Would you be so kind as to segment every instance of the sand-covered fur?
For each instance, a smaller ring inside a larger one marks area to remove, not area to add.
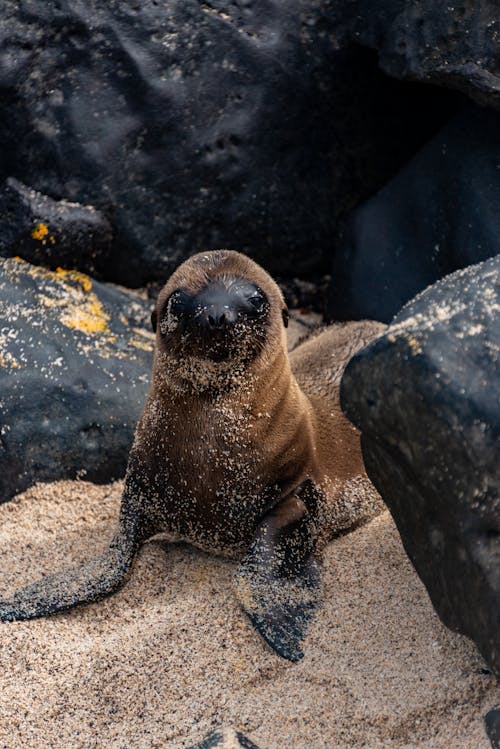
[[[373,516],[380,508],[364,472],[357,430],[344,418],[339,405],[339,378],[352,353],[377,336],[384,326],[367,321],[331,327],[297,347],[289,359],[286,337],[288,313],[279,287],[264,270],[244,255],[228,250],[197,254],[177,268],[160,294],[152,320],[156,337],[152,384],[137,430],[128,465],[117,532],[110,545],[97,559],[28,586],[0,605],[1,620],[33,618],[104,597],[116,590],[129,570],[140,543],[162,531],[210,551],[243,557],[236,579],[236,591],[241,604],[268,643],[283,656],[293,661],[302,657],[301,641],[320,600],[320,571],[317,552],[325,540]]]

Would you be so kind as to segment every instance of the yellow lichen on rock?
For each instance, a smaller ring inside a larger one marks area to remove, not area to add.
[[[59,267],[54,271],[30,265],[19,259],[25,267],[21,270],[41,280],[38,298],[41,305],[48,308],[59,308],[61,322],[68,328],[82,332],[88,335],[102,334],[109,337],[111,333],[108,326],[109,315],[95,293],[91,292],[93,285],[92,280],[85,274],[75,270],[69,270]]]
[[[81,286],[83,291],[90,292],[92,288],[92,281],[89,276],[85,274],[75,270],[70,270],[59,267],[56,270],[56,274],[65,281],[71,281],[79,283]]]
[[[102,303],[96,298],[95,294],[91,294],[81,307],[72,306],[72,308],[62,314],[60,319],[63,324],[72,329],[78,330],[88,335],[97,334],[110,334],[108,323],[109,317],[105,312]]]
[[[409,334],[406,336],[412,355],[416,356],[422,353],[422,348],[420,343],[415,336]]]
[[[34,227],[31,233],[31,237],[36,240],[43,241],[48,234],[49,230],[48,225],[40,222]]]
[[[4,351],[5,352],[0,351],[0,367],[7,368],[17,369],[21,366],[11,353]]]
[[[93,289],[94,283],[90,277],[78,271],[58,267],[55,271],[38,266],[34,266],[19,256],[5,260],[6,269],[12,282],[25,273],[37,280],[36,305],[30,308],[24,306],[21,310],[22,317],[26,319],[35,319],[43,308],[52,312],[65,327],[84,334],[87,340],[79,339],[75,344],[80,348],[90,346],[87,353],[96,352],[103,358],[113,357],[127,359],[136,359],[134,350],[145,351],[152,351],[154,346],[154,335],[137,327],[131,327],[129,320],[123,313],[119,313],[119,321],[129,329],[122,337],[124,346],[117,348],[113,346],[117,340],[116,332],[110,329],[111,314]],[[0,367],[16,365],[4,356],[0,361]],[[0,341],[0,355],[4,354]]]
[[[128,345],[141,350],[148,351],[153,351],[154,347],[153,343],[145,341],[141,341],[136,339],[131,339],[128,343]]]
[[[44,271],[45,275],[51,277],[65,287],[65,292],[56,298],[43,295],[41,299],[42,304],[47,307],[58,306],[61,310],[60,320],[68,328],[82,332],[87,335],[104,334],[110,336],[110,331],[108,326],[109,316],[95,293],[91,293],[93,284],[91,279],[85,274],[75,270],[69,270],[59,267],[54,271]],[[38,273],[42,269],[36,269]]]

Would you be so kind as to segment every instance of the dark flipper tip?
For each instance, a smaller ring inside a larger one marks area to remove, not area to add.
[[[295,664],[304,657],[304,653],[302,649],[301,644],[303,638],[297,632],[295,627],[293,632],[285,626],[274,621],[274,617],[269,617],[249,614],[249,618],[267,643],[279,656]]]
[[[314,616],[319,604],[320,583],[318,566],[312,561],[300,575],[292,578],[275,577],[271,574],[265,575],[252,569],[251,565],[241,565],[235,583],[237,597],[253,624],[268,644],[279,655],[290,662],[297,662],[304,657],[302,642],[306,635],[309,623]]]

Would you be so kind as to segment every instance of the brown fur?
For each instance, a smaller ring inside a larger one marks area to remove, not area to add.
[[[33,583],[0,604],[0,621],[31,619],[102,598],[117,589],[129,571],[140,543],[158,532],[166,532],[212,551],[244,556],[235,579],[236,595],[257,629],[277,652],[293,662],[303,656],[301,642],[320,599],[320,572],[314,553],[322,541],[371,517],[379,508],[376,496],[365,475],[360,450],[359,435],[342,414],[339,403],[339,383],[344,366],[355,351],[381,333],[384,326],[366,321],[330,327],[296,348],[288,357],[285,332],[286,308],[279,288],[265,271],[245,256],[227,250],[193,256],[174,273],[159,296],[156,312],[157,339],[152,382],[129,459],[118,529],[109,547],[98,558]],[[223,344],[231,347],[231,357],[210,357],[210,348],[193,340],[193,328],[177,328],[179,318],[168,313],[172,292],[180,287],[189,292],[200,292],[210,280],[223,277],[247,279],[261,288],[270,304],[257,314],[240,314]]]
[[[180,286],[189,292],[198,292],[210,279],[225,274],[250,279],[262,288],[271,303],[263,350],[245,367],[234,361],[220,363],[193,361],[186,365],[189,350],[171,353],[164,348],[159,325],[152,386],[138,429],[134,449],[148,465],[147,473],[155,476],[158,492],[166,497],[152,519],[158,530],[167,530],[209,549],[230,553],[244,549],[264,511],[295,491],[308,477],[324,490],[327,505],[319,513],[323,538],[357,523],[374,510],[366,492],[352,486],[359,499],[346,506],[345,491],[348,480],[359,479],[367,485],[360,450],[358,433],[341,412],[338,393],[341,373],[352,353],[379,334],[384,327],[371,321],[330,327],[299,347],[288,357],[282,314],[285,304],[278,286],[262,268],[240,253],[222,251],[193,256],[174,273],[158,297],[157,312],[159,319],[168,296]]]

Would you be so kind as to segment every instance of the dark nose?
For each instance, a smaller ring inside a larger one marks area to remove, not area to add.
[[[210,314],[208,311],[207,316],[208,325],[212,328],[221,328],[225,327],[226,323],[226,316],[225,312],[221,312],[217,310],[213,310]]]
[[[211,304],[204,307],[200,317],[201,317],[200,322],[206,326],[209,330],[223,330],[227,328],[235,322],[237,317],[236,311],[229,306],[216,304]]]

